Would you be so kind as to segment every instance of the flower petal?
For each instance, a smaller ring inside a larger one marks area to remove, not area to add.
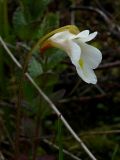
[[[75,66],[76,62],[77,64],[79,60],[81,55],[81,49],[78,44],[74,42],[69,40],[69,41],[64,42],[66,43],[66,45],[65,49],[68,54],[69,58],[70,56],[71,61]]]
[[[90,41],[96,37],[97,33],[98,32],[94,32],[90,34],[89,34],[85,42],[86,42]]]
[[[66,30],[67,31],[59,32],[55,34],[51,37],[49,39],[56,43],[58,42],[59,44],[60,41],[72,39],[71,38],[75,35],[73,34]]]
[[[80,77],[87,83],[96,84],[97,83],[97,79],[95,74],[93,70],[91,68],[90,69],[88,65],[84,63],[83,67],[81,67],[81,66],[77,64],[76,67],[77,72]]]
[[[63,50],[67,53],[71,60],[73,64],[75,64],[79,61],[81,53],[81,50],[79,46],[76,42],[73,41],[68,39],[64,39],[63,37],[63,33],[60,35],[58,35],[57,39],[56,36],[50,38],[52,46],[53,46],[55,47]],[[67,37],[68,32],[65,36]]]
[[[75,38],[84,38],[88,37],[89,33],[89,30],[85,30],[81,32],[74,37]]]
[[[87,63],[88,64],[90,68],[94,69],[97,68],[100,63],[102,59],[102,55],[100,51],[101,50],[99,50],[96,48],[92,46],[85,43],[79,43],[81,48],[81,56],[84,60],[86,64]]]
[[[75,37],[80,39],[77,39],[78,43],[79,41],[82,42],[86,42],[90,41],[96,37],[97,33],[98,32],[94,32],[90,34],[85,34],[85,36],[82,35],[81,37],[79,33],[79,37],[78,36],[78,35]]]

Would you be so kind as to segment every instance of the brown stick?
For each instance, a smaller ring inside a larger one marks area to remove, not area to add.
[[[118,67],[120,66],[120,61],[114,61],[116,62],[112,62],[100,65],[97,69],[97,70],[101,69],[105,69],[109,68]]]
[[[112,36],[119,40],[120,40],[120,26],[119,25],[114,23],[114,21],[107,16],[103,11],[98,8],[93,7],[89,6],[81,6],[77,7],[72,7],[71,6],[70,11],[85,10],[89,11],[92,12],[90,11],[98,13],[104,20],[108,26],[107,30],[108,28]]]

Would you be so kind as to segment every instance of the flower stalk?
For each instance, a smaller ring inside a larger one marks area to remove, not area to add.
[[[54,112],[58,115],[58,118],[59,116],[61,120],[71,134],[81,146],[91,159],[92,160],[98,160],[95,157],[87,147],[81,139],[74,131],[62,115],[57,108],[53,103],[41,89],[35,82],[30,75],[26,72],[27,73],[24,73],[27,78],[30,82],[36,89],[38,92],[49,105]],[[9,49],[6,45],[2,38],[0,36],[0,41],[2,45],[6,51],[9,56],[10,56],[13,61],[17,66],[19,69],[23,69],[22,65],[20,64]]]

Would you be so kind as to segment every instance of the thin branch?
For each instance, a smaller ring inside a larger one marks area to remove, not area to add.
[[[116,134],[120,133],[120,132],[119,128],[118,130],[112,130],[102,131],[98,131],[88,132],[80,134],[80,136],[85,136],[98,135],[103,135],[107,134],[105,135],[112,134]]]
[[[90,96],[84,96],[80,97],[68,98],[60,100],[59,99],[59,103],[67,103],[72,101],[79,102],[87,102],[92,100],[94,100],[92,101],[97,100],[95,101],[105,99],[110,97],[110,94],[105,95],[107,94],[99,94],[97,95],[92,97]]]
[[[75,12],[73,11],[71,11],[71,24],[74,25],[75,23]],[[75,5],[75,1],[72,2],[72,6],[74,9]]]
[[[94,85],[102,95],[105,95],[107,93],[97,84]]]
[[[40,107],[42,106],[39,106],[36,117],[35,118],[35,128],[33,141],[33,145],[32,149],[33,151],[32,152],[33,156],[32,154],[32,160],[36,160],[37,154],[38,141],[37,140],[40,135],[39,136],[40,132],[40,126],[41,120],[40,116],[41,108]],[[42,100],[41,103],[40,105],[42,105]]]
[[[97,70],[106,69],[116,67],[120,67],[120,60],[116,60],[118,61],[106,63],[104,64],[100,64],[98,68],[95,69]],[[71,65],[71,63],[66,61],[62,61],[63,64],[70,65],[72,66],[72,68],[75,68]],[[119,53],[118,52],[118,54],[119,54]]]
[[[95,12],[99,14],[104,20],[105,22],[108,26],[107,30],[108,28],[112,36],[113,34],[113,37],[118,38],[116,39],[120,40],[120,26],[119,25],[114,23],[114,21],[109,18],[103,11],[98,8],[97,8],[90,6],[81,6],[77,7],[72,7],[71,6],[70,11],[83,10],[85,10]]]
[[[74,155],[65,149],[63,149],[63,152],[67,155],[76,160],[83,160],[78,157]],[[46,143],[56,149],[59,150],[59,147],[58,146],[54,144],[50,141],[46,139],[41,140]]]
[[[107,15],[101,10],[98,8],[97,8],[90,6],[80,6],[78,7],[71,7],[70,10],[73,11],[80,10],[84,10],[93,11],[99,14],[100,16],[101,14],[101,16],[107,24],[110,24],[111,22]]]
[[[18,160],[19,160],[20,152],[20,130],[21,116],[21,108],[22,94],[22,84],[25,76],[24,73],[24,68],[22,71],[22,74],[19,81],[18,89],[18,93],[16,107],[16,128],[15,143],[15,159]]]
[[[5,159],[1,151],[0,152],[0,160],[5,160]]]
[[[41,89],[32,78],[29,74],[29,73],[26,72],[25,75],[31,83],[36,89],[39,93],[49,105],[54,111],[61,119],[64,124],[69,131],[72,135],[81,145],[84,150],[92,160],[96,160],[95,156],[93,155],[84,143],[78,136],[71,127],[65,119],[61,114],[57,108],[53,103]],[[22,69],[22,66],[21,65],[13,55],[9,49],[6,45],[4,41],[3,41],[1,37],[0,36],[0,41],[7,53],[18,67],[21,69]]]
[[[98,7],[99,8],[109,16],[109,17],[113,18],[110,12],[107,11],[104,7],[101,1],[97,0],[95,0],[96,4]]]
[[[102,69],[106,69],[115,67],[119,67],[120,65],[120,61],[119,60],[117,61],[108,63],[100,65],[97,69],[97,70]]]
[[[5,125],[2,119],[0,119],[0,125],[3,129],[3,131],[6,135],[7,136],[10,143],[12,147],[12,149],[15,149],[15,146],[11,137],[8,131],[8,130]],[[0,160],[1,160],[1,159],[0,158]]]

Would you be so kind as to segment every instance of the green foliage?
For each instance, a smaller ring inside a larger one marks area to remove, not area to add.
[[[43,13],[44,13],[47,6],[50,2],[50,0],[30,1],[22,0],[20,3],[20,5],[16,10],[14,13],[13,18],[13,24],[15,32],[18,37],[23,40],[38,39],[42,37],[43,35],[57,27],[59,25],[58,16],[58,15],[51,13],[43,17]]]
[[[50,13],[46,15],[43,19],[40,25],[40,28],[39,26],[37,33],[36,31],[36,35],[38,38],[43,36],[47,33],[48,33],[52,30],[58,27],[59,25],[59,15],[57,14]]]
[[[62,69],[64,66],[64,65],[59,66],[59,64],[66,56],[67,55],[60,50],[55,49],[51,51],[50,49],[48,53],[47,67],[48,68],[53,69],[57,68],[58,70],[60,68],[61,71]]]
[[[29,35],[30,31],[29,25],[26,20],[24,16],[24,14],[21,9],[19,6],[19,9],[18,7],[14,13],[13,18],[13,22],[14,30],[17,35],[18,36],[22,39],[26,39],[28,36],[30,38],[31,35]]]
[[[42,65],[33,57],[31,60],[30,64],[29,62],[28,70],[31,76],[35,78],[36,77],[42,74],[43,72]]]
[[[37,20],[41,20],[42,17],[44,12],[45,12],[46,8],[51,1],[52,0],[35,0],[37,1],[33,0],[29,1],[30,0],[21,0],[20,3],[20,5],[24,13],[25,17],[28,21]]]

